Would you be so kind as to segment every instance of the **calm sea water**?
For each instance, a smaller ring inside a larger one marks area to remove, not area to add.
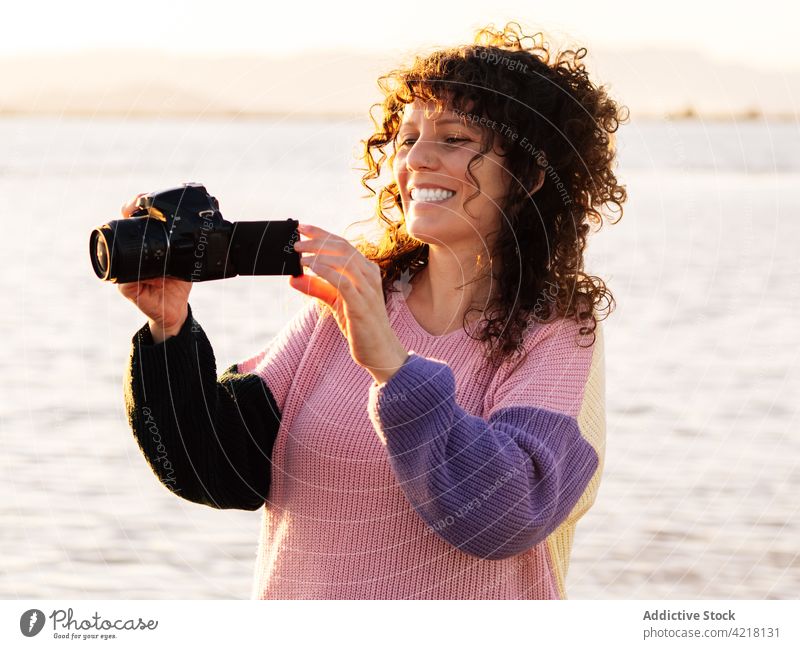
[[[606,279],[619,305],[606,325],[607,458],[598,502],[577,528],[568,585],[571,598],[795,598],[800,596],[800,436],[797,431],[799,383],[796,305],[800,297],[797,249],[800,232],[800,130],[787,123],[633,122],[620,131],[620,174],[631,193],[623,220],[594,235],[586,268]],[[156,482],[126,425],[121,384],[132,337],[145,318],[112,287],[95,279],[87,258],[89,229],[118,216],[119,205],[131,195],[193,180],[205,182],[229,220],[298,218],[341,234],[346,224],[371,215],[372,203],[360,198],[358,141],[368,133],[366,121],[213,121],[18,118],[0,120],[0,193],[3,210],[0,365],[2,372],[0,503],[0,598],[248,598],[261,513],[218,511],[181,501]],[[220,370],[258,351],[301,303],[284,278],[261,277],[195,285],[192,306],[212,340]]]

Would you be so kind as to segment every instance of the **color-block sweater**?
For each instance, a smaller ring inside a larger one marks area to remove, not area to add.
[[[259,354],[231,366],[218,378],[212,347],[192,312],[178,335],[154,345],[147,324],[134,335],[126,387],[126,406],[133,433],[151,468],[166,487],[185,499],[217,508],[262,509],[262,521],[251,598],[259,599],[566,599],[565,583],[576,524],[596,500],[603,465],[605,437],[603,331],[599,322],[594,337],[581,335],[573,318],[530,325],[520,355],[496,365],[485,361],[481,344],[461,329],[441,336],[430,335],[415,319],[404,300],[408,285],[397,283],[386,304],[392,328],[411,355],[391,379],[381,385],[351,359],[347,341],[326,306],[311,298]]]

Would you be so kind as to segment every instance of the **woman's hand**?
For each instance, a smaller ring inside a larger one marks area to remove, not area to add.
[[[310,255],[301,255],[301,263],[313,270],[316,276],[305,274],[299,277],[290,277],[289,284],[300,292],[320,299],[330,307],[339,327],[349,343],[351,356],[357,364],[368,370],[379,384],[388,381],[408,358],[408,354],[391,328],[384,303],[380,270],[377,264],[369,260],[345,239],[316,226],[300,224],[297,231],[309,238],[295,243],[294,250]]]
[[[147,316],[150,329],[155,344],[157,344],[179,332],[188,315],[188,297],[193,283],[169,277],[161,277],[134,282],[118,284],[119,291]],[[136,201],[146,194],[139,194],[121,207],[122,218],[130,218],[137,208]]]

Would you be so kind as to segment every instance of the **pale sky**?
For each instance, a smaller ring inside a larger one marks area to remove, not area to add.
[[[749,63],[750,67],[800,67],[800,40],[797,35],[800,12],[791,0],[724,1],[702,0],[673,0],[669,2],[574,0],[525,0],[491,3],[486,0],[406,0],[392,4],[375,0],[367,2],[294,2],[274,3],[263,0],[130,0],[83,0],[61,1],[29,0],[25,2],[5,2],[0,19],[3,25],[0,56],[39,54],[90,49],[121,48],[157,49],[189,54],[249,53],[272,54],[299,50],[341,47],[401,52],[423,47],[469,42],[476,27],[491,21],[499,26],[511,18],[534,30],[545,29],[555,40],[566,37],[589,47],[623,49],[652,46],[698,50],[721,62]]]

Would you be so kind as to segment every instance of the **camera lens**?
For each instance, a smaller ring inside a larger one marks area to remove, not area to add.
[[[104,237],[97,237],[96,255],[98,267],[101,272],[105,274],[108,269],[108,249]]]
[[[102,230],[97,229],[92,232],[90,240],[90,254],[93,267],[97,276],[101,279],[107,279],[109,268],[109,254],[108,245]]]
[[[124,283],[166,275],[166,262],[169,246],[167,233],[162,221],[148,217],[137,217],[112,221],[105,225],[95,229],[90,236],[90,256],[92,265],[96,274],[100,279],[116,283]]]

